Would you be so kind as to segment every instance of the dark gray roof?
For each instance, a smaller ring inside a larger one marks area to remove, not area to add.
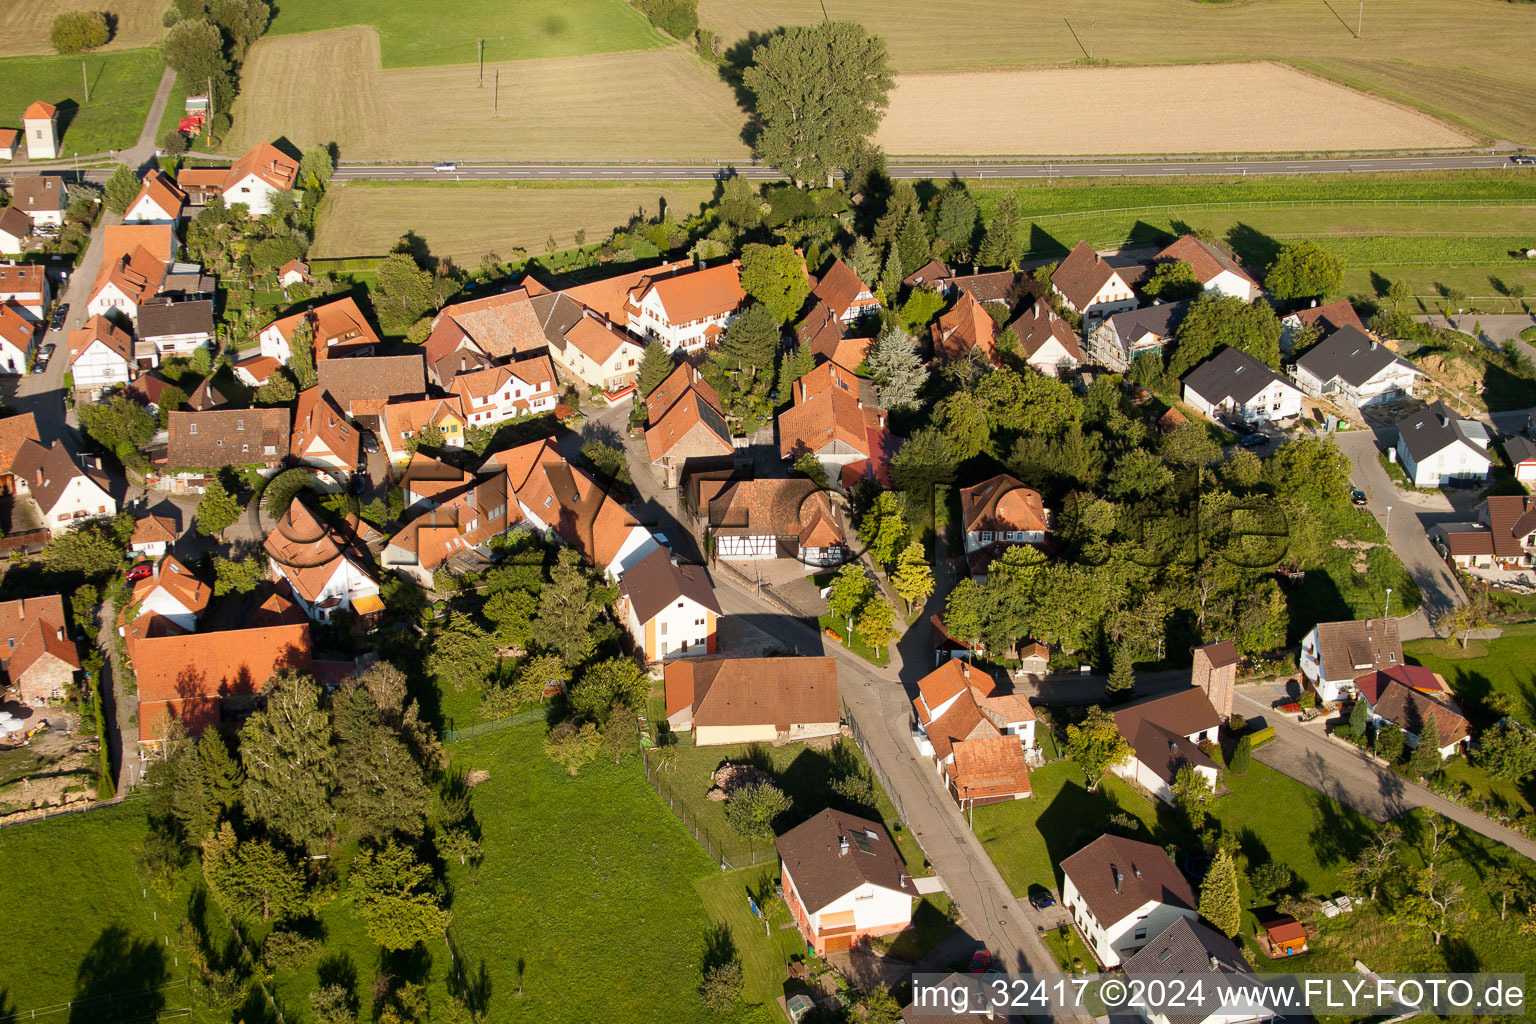
[[[1517,465],[1526,461],[1536,460],[1536,443],[1522,435],[1515,435],[1505,441],[1505,452],[1512,465]]]
[[[1183,383],[1215,406],[1229,397],[1239,404],[1245,404],[1258,394],[1273,381],[1285,382],[1283,377],[1246,352],[1229,346],[1224,348],[1185,375]]]
[[[147,303],[139,307],[137,324],[139,338],[146,339],[175,335],[203,333],[212,334],[213,326],[212,300],[203,299],[180,302],[157,302]]]
[[[1402,420],[1397,424],[1400,442],[1414,462],[1418,463],[1460,441],[1482,452],[1486,450],[1472,439],[1486,433],[1480,425],[1463,420],[1443,402],[1437,402]]]
[[[1189,884],[1161,847],[1127,838],[1105,834],[1062,861],[1060,866],[1064,875],[1071,879],[1081,898],[1103,927],[1107,928],[1139,910],[1149,901],[1194,911],[1196,907],[1196,898]]]
[[[532,307],[551,346],[563,353],[566,346],[565,334],[584,318],[585,312],[581,304],[561,292],[545,295],[535,296],[531,301]]]
[[[1359,387],[1394,363],[1413,369],[1413,365],[1354,326],[1342,326],[1303,355],[1297,362],[1298,368],[1304,369],[1322,382],[1337,378],[1354,387]]]
[[[1232,941],[1203,924],[1181,917],[1123,963],[1122,969],[1127,977],[1164,975],[1227,976],[1250,975],[1254,972],[1239,949]],[[1211,1015],[1197,1010],[1189,1013],[1168,1013],[1169,1024],[1199,1024]],[[1230,978],[1218,983],[1229,983]]]
[[[1189,307],[1190,299],[1175,302],[1158,304],[1116,314],[1108,318],[1107,323],[1112,324],[1121,341],[1149,332],[1162,337],[1170,336]]]
[[[671,552],[663,546],[620,575],[620,582],[640,621],[646,623],[667,606],[684,597],[690,598],[718,616],[721,610],[705,567],[688,563],[673,564]]]

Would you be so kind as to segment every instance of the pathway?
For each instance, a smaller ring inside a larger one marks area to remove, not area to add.
[[[160,82],[147,114],[138,139],[134,147],[120,153],[121,159],[142,176],[155,162],[159,128],[175,79],[175,72],[169,67],[165,67]]]

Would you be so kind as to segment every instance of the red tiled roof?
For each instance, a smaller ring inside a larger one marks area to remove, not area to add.
[[[134,344],[131,336],[105,317],[98,315],[91,318],[83,328],[72,330],[69,334],[69,361],[71,366],[97,341],[130,364],[134,365]]]
[[[63,624],[35,618],[10,654],[7,674],[13,683],[44,656],[52,656],[73,670],[79,670],[81,665],[75,643],[65,635]]]
[[[1048,529],[1047,517],[1040,494],[1009,474],[1000,474],[971,487],[961,490],[962,525],[967,532],[979,531],[1002,532],[1010,531],[1043,532]]]
[[[144,177],[141,190],[130,205],[130,209],[147,196],[159,209],[173,217],[179,217],[186,205],[188,199],[175,182],[160,173],[158,169],[152,168]]]
[[[316,361],[342,356],[380,345],[380,340],[353,298],[347,295],[326,301],[306,310],[275,321],[265,327],[262,331],[275,327],[284,339],[291,344],[298,325],[307,319],[311,325],[313,354]]]
[[[316,386],[301,392],[297,398],[295,416],[290,437],[290,455],[300,459],[310,456],[332,455],[343,460],[350,467],[361,463],[361,435],[348,421],[342,411],[328,393]],[[317,441],[320,446],[319,451],[312,451]]]
[[[31,343],[35,329],[32,321],[22,314],[21,306],[12,300],[0,301],[0,337],[22,352],[26,352]]]
[[[1031,794],[1031,785],[1028,766],[1022,746],[1017,737],[1000,735],[960,741],[953,743],[954,762],[948,767],[948,775],[958,798],[962,801]]]
[[[44,101],[35,101],[26,108],[23,114],[24,120],[39,119],[52,119],[56,113],[56,107]]]
[[[288,190],[293,187],[298,171],[298,163],[271,144],[264,141],[240,157],[231,167],[225,179],[225,188],[231,187],[249,174],[253,174],[275,189]]]
[[[650,277],[639,282],[629,291],[630,300],[638,305],[653,291],[657,294],[670,322],[680,324],[729,313],[740,307],[746,297],[740,283],[739,262],[728,262],[704,269]]]
[[[970,292],[963,293],[953,308],[941,316],[931,329],[935,357],[950,360],[964,358],[971,349],[980,348],[991,362],[996,360],[996,340],[1000,332],[995,322],[982,304]]]
[[[36,442],[41,441],[32,412],[25,412],[0,419],[0,474],[9,473],[23,442],[29,440]]]
[[[154,543],[173,543],[177,536],[175,523],[168,518],[151,515],[147,515],[138,519],[130,539],[130,546]]]
[[[694,727],[763,725],[770,724],[782,733],[797,725],[836,723],[840,716],[836,661],[829,657],[781,657],[773,658],[714,658],[682,659],[668,663],[665,669],[666,704],[669,717],[685,707],[692,707]]]
[[[134,586],[130,607],[141,605],[155,590],[163,590],[191,613],[200,614],[208,604],[212,594],[208,585],[193,575],[187,567],[172,555],[166,554],[156,568],[155,574],[137,582]]]
[[[1254,287],[1258,287],[1257,282],[1230,256],[1215,246],[1202,240],[1191,234],[1186,234],[1156,255],[1155,261],[1181,260],[1189,263],[1194,268],[1197,278],[1204,286],[1225,271],[1234,274]]]
[[[189,705],[198,709],[196,720],[187,724],[190,734],[217,720],[217,702],[221,696],[255,694],[282,669],[307,670],[312,664],[308,623],[201,633],[158,636],[151,634],[129,638],[129,651],[137,677],[141,742],[161,739],[166,712],[176,715]]]
[[[846,317],[851,310],[862,311],[879,308],[879,303],[870,292],[869,286],[859,278],[853,269],[840,259],[835,259],[813,288],[813,294],[840,318]]]

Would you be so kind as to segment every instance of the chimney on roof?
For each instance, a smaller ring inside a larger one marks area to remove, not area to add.
[[[840,834],[838,838],[839,846],[839,856],[845,856],[849,850],[849,842],[846,835]]]
[[[57,638],[61,641],[65,640],[65,632],[63,626],[57,628]]]
[[[1118,894],[1122,892],[1123,875],[1116,865],[1111,865],[1114,882],[1114,891]]]
[[[1209,956],[1209,962],[1212,969],[1219,969],[1220,965],[1220,960],[1213,954]]]
[[[1316,308],[1318,305],[1318,299],[1312,299],[1310,303],[1310,308]]]

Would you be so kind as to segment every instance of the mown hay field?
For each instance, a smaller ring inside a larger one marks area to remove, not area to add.
[[[335,141],[344,160],[565,160],[646,158],[692,160],[739,160],[748,155],[740,136],[744,119],[731,94],[712,70],[682,46],[624,53],[487,63],[483,88],[475,65],[382,69],[378,34],[367,28],[344,29],[264,38],[253,47],[243,73],[241,94],[234,107],[235,127],[223,145],[226,152],[242,152],[257,142],[284,136],[301,147]]]
[[[1086,67],[900,75],[876,139],[890,154],[974,155],[1132,154],[1191,152],[1288,152],[1460,147],[1473,141],[1466,135],[1422,113],[1271,62],[1146,67]],[[984,122],[952,116],[957,110],[1009,112]]]
[[[1358,6],[1312,0],[1238,0],[1223,5],[1161,0],[961,0],[938,4],[921,0],[838,0],[827,7],[833,18],[858,22],[886,39],[899,72],[910,73],[1067,64],[1088,57],[1121,65],[1266,59],[1286,61],[1400,101],[1495,138],[1536,143],[1536,65],[1529,60],[1530,42],[1536,35],[1536,5],[1487,0],[1402,0],[1365,6],[1362,36],[1355,34]],[[754,32],[819,21],[824,16],[820,0],[700,0],[700,20],[730,45]],[[1063,95],[1040,95],[1017,114],[1025,122],[1050,111]],[[994,130],[986,108],[964,105],[978,137]],[[1087,121],[1082,127],[1087,152],[1097,129]]]
[[[584,231],[587,242],[596,243],[637,213],[648,218],[656,216],[663,204],[680,218],[696,212],[715,193],[712,183],[551,187],[497,185],[383,185],[349,184],[331,191],[321,212],[311,255],[319,258],[386,254],[407,230],[423,238],[434,255],[451,258],[460,265],[473,268],[487,252],[509,260],[518,246],[532,253],[542,253],[551,235],[560,249],[575,245],[575,232]]]
[[[477,63],[481,56],[478,45],[484,43],[484,59],[490,62],[650,49],[667,45],[668,40],[651,27],[642,15],[623,0],[562,0],[557,5],[540,0],[436,0],[414,3],[397,0],[289,0],[277,6],[268,34],[287,35],[354,26],[373,26],[380,36],[383,65],[388,68]]]
[[[54,54],[49,38],[49,32],[54,19],[60,13],[79,10],[91,11],[106,10],[117,19],[114,35],[104,50],[128,49],[157,45],[165,31],[162,20],[164,12],[170,5],[169,0],[116,0],[106,5],[100,0],[0,0],[0,57],[33,54]]]

